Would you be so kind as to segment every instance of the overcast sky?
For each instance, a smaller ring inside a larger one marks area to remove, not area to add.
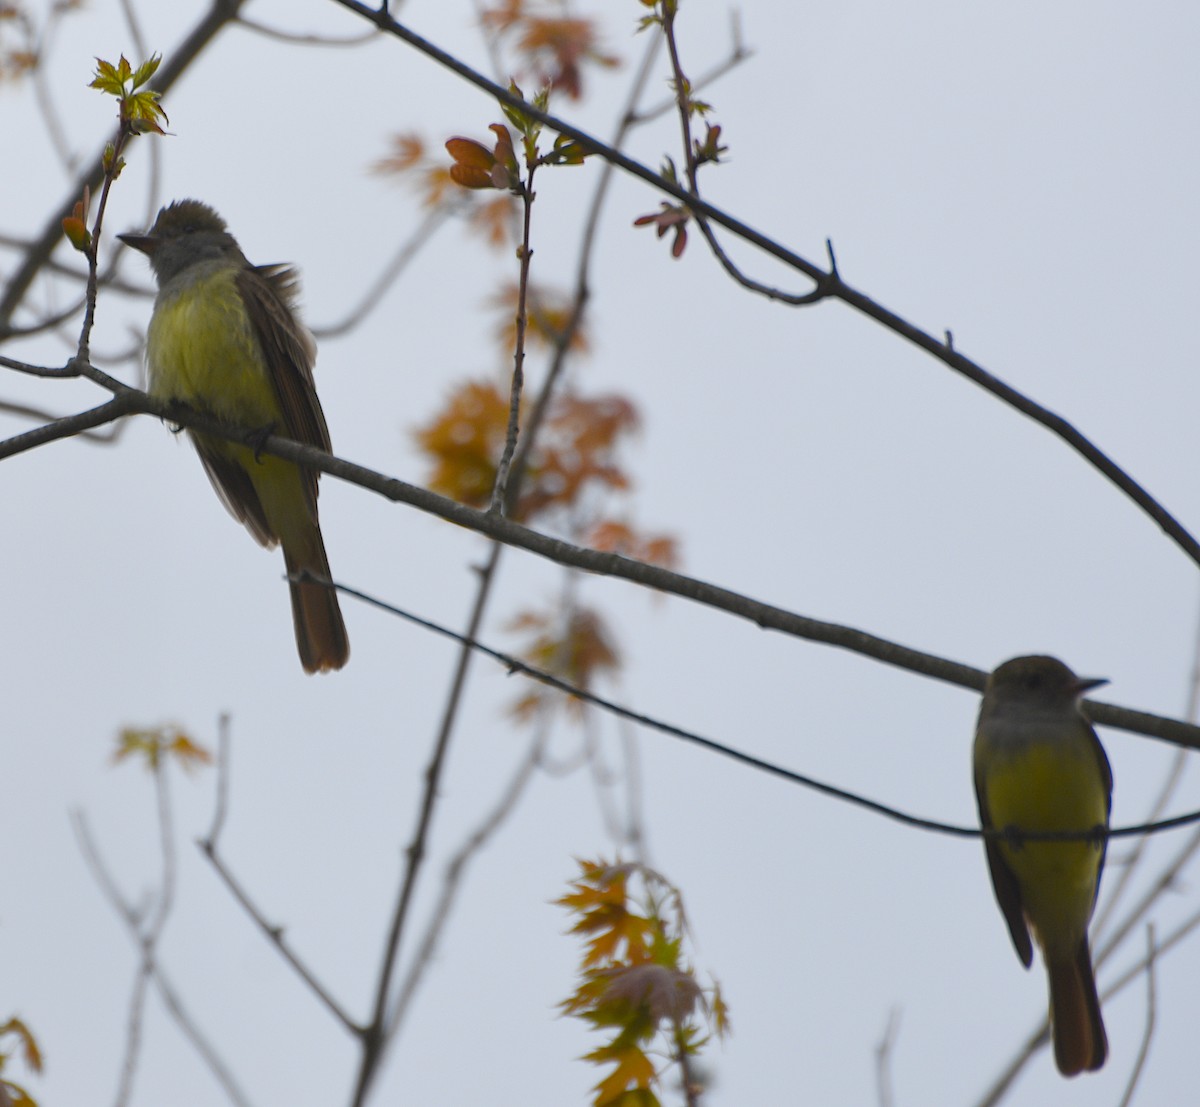
[[[226,516],[186,441],[139,417],[113,446],[61,442],[0,464],[4,535],[4,894],[0,902],[0,1014],[26,1017],[47,1052],[45,1079],[27,1081],[44,1104],[106,1103],[116,1086],[136,954],[85,868],[68,816],[81,809],[125,891],[137,900],[157,875],[154,795],[143,771],[108,763],[118,728],[172,721],[212,744],[220,712],[231,713],[234,752],[225,859],[344,1006],[363,1018],[454,655],[451,645],[346,598],[352,658],[343,673],[308,678],[296,659],[281,565]],[[1186,4],[858,2],[825,5],[759,0],[741,11],[751,59],[706,91],[731,155],[702,179],[709,198],[820,264],[830,237],[846,281],[964,352],[1086,432],[1194,531],[1199,531],[1196,219],[1199,13]],[[619,178],[605,213],[592,283],[590,359],[572,369],[580,389],[629,394],[645,421],[626,458],[637,485],[625,508],[640,526],[679,535],[686,572],[784,608],[851,626],[986,670],[1019,653],[1052,652],[1081,673],[1112,679],[1098,698],[1176,716],[1186,704],[1198,610],[1197,569],[1138,510],[1061,442],[845,306],[781,307],[734,288],[695,236],[682,261],[632,220],[659,205],[648,186]],[[701,971],[721,980],[735,1035],[710,1053],[713,1107],[753,1103],[874,1104],[875,1050],[894,1011],[900,1020],[890,1063],[897,1104],[974,1104],[1045,1011],[1044,972],[1020,966],[992,897],[980,844],[909,830],[650,732],[634,731],[648,858],[684,891]],[[167,98],[171,138],[138,140],[108,210],[109,233],[144,227],[157,201],[194,195],[219,209],[253,262],[295,261],[303,271],[305,317],[316,330],[339,322],[423,216],[413,193],[366,172],[395,131],[486,136],[496,105],[395,40],[348,51],[299,47],[233,28]],[[636,709],[917,814],[964,824],[975,819],[969,762],[976,696],[614,581],[584,579],[578,591],[610,617],[627,661],[615,695]],[[376,1098],[377,1103],[583,1103],[599,1072],[576,1058],[598,1041],[558,1015],[579,955],[556,899],[582,858],[614,852],[590,776],[541,774],[475,867]],[[180,885],[161,960],[254,1104],[344,1103],[356,1064],[355,1047],[256,931],[193,845],[212,820],[213,774],[173,781]],[[499,371],[489,297],[515,277],[514,261],[449,226],[353,334],[321,342],[316,378],[337,454],[418,484],[428,476],[410,435],[462,378]],[[483,539],[326,477],[321,517],[335,577],[426,616],[460,627],[473,599]],[[426,922],[446,861],[488,811],[530,741],[503,716],[519,680],[479,660],[451,751],[415,922]],[[86,88],[96,56],[139,55],[117,2],[99,0],[61,25],[44,78],[73,151],[87,161],[111,128],[111,102]],[[10,167],[0,178],[0,233],[34,235],[69,189],[28,83],[0,88]],[[1163,959],[1142,1104],[1177,1103],[1193,1091],[1200,943]],[[1043,1051],[1007,1100],[1024,1105],[1117,1103],[1139,1049],[1147,1012],[1142,981],[1104,1004],[1112,1056],[1102,1073],[1064,1082]],[[580,221],[600,166],[539,175],[534,236],[536,280],[567,285],[574,272]],[[135,1103],[220,1103],[211,1075],[152,1000]],[[622,70],[588,77],[588,102],[556,108],[601,135],[610,134],[645,39],[631,33],[643,9],[634,1],[596,6]],[[1114,824],[1139,823],[1175,751],[1161,742],[1102,730],[1115,775]],[[483,637],[508,649],[512,613],[560,593],[562,570],[510,551]],[[399,12],[417,30],[476,66],[489,65],[470,4],[411,0]],[[329,0],[256,0],[246,14],[289,31],[346,36],[364,26]],[[729,52],[726,8],[688,2],[679,17],[685,66],[698,75]],[[151,300],[103,293],[93,353],[103,368],[144,330]],[[100,402],[96,388],[4,376],[0,397],[68,413]],[[170,55],[204,4],[141,5],[146,48]],[[677,153],[678,123],[668,115],[634,133],[630,152],[652,166]],[[1153,914],[1160,939],[1200,905],[1190,874]],[[805,291],[798,277],[735,244],[729,248],[757,278]],[[3,352],[57,365],[69,346],[46,337]],[[1101,990],[1136,959],[1141,937],[1098,972]],[[621,765],[620,729],[600,720],[605,758]],[[1200,807],[1200,785],[1186,775],[1174,811]],[[562,759],[579,749],[579,735],[563,727],[551,744]],[[129,255],[121,276],[149,288],[145,261]],[[38,284],[34,304],[66,303],[63,287]],[[1152,843],[1159,862],[1182,846],[1183,831]],[[162,154],[160,194],[152,196],[150,146]],[[1109,889],[1130,845],[1110,849]],[[5,438],[30,423],[0,412]]]

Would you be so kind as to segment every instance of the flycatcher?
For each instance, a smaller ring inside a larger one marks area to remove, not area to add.
[[[1092,966],[1087,930],[1094,908],[1106,849],[1106,839],[1049,841],[1021,839],[1022,832],[1090,832],[1108,829],[1113,778],[1106,754],[1078,704],[1083,693],[1108,681],[1079,678],[1063,662],[1047,656],[1026,656],[1006,661],[989,676],[984,692],[974,741],[974,782],[982,827],[1012,832],[1012,836],[984,840],[992,884],[1018,956],[1028,969],[1033,958],[1030,931],[1040,946],[1048,974],[1051,1023],[1057,1067],[1066,1077],[1102,1067],[1107,1055],[1107,1042]]]
[[[148,255],[159,289],[147,335],[148,392],[159,398],[179,401],[230,424],[272,432],[330,452],[330,438],[313,379],[315,343],[294,312],[299,278],[294,270],[283,265],[251,266],[217,212],[196,200],[181,200],[163,208],[147,235],[119,234],[124,243]],[[275,457],[258,455],[251,446],[189,431],[202,462],[222,502],[264,547],[282,546],[288,574],[309,573],[328,580],[331,575],[317,516],[318,473]],[[295,635],[301,662],[307,672],[335,670],[345,665],[350,648],[335,591],[313,582],[290,582]]]

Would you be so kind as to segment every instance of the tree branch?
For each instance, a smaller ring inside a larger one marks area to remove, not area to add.
[[[278,436],[230,426],[177,403],[159,400],[122,384],[120,394],[102,406],[0,442],[0,459],[130,413],[152,414],[175,424],[254,446],[262,453],[284,458],[345,481],[558,564],[600,575],[621,579],[743,618],[761,627],[853,652],[889,665],[982,693],[987,672],[891,641],[858,629],[803,616],[702,580],[615,553],[589,549],[534,531],[498,513],[479,511],[417,486]],[[1200,749],[1200,727],[1155,714],[1088,700],[1085,711],[1094,723],[1156,738],[1191,749]]]
[[[1196,565],[1200,567],[1200,543],[1164,506],[1066,419],[1036,403],[954,349],[949,341],[937,338],[907,321],[843,281],[834,266],[827,271],[755,229],[568,122],[526,102],[391,18],[385,8],[374,9],[356,0],[332,0],[398,38],[503,103],[534,118],[663,193],[670,195],[698,216],[703,216],[813,280],[819,297],[837,299],[920,348],[1017,411],[1046,428],[1073,449],[1143,510]],[[810,303],[812,296],[799,298]]]

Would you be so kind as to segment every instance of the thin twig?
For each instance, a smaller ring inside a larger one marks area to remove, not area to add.
[[[532,778],[537,764],[541,746],[540,741],[534,741],[505,786],[492,809],[468,836],[446,865],[438,901],[432,910],[387,1017],[386,1038],[395,1039],[403,1024],[413,998],[427,970],[433,963],[439,941],[452,911],[469,864],[481,851],[514,810]]]
[[[30,420],[42,422],[53,422],[62,417],[40,408],[11,401],[0,400],[0,411],[15,415]],[[79,432],[76,437],[104,445],[110,445],[117,442],[128,425],[127,420],[110,424],[107,432],[99,432],[92,430],[84,430]]]
[[[208,836],[196,843],[233,896],[302,980],[342,1026],[354,1035],[362,1036],[362,1030],[300,959],[285,938],[282,927],[270,924],[223,861],[219,851],[219,842],[228,814],[228,800],[231,772],[231,723],[229,715],[223,713],[218,721],[217,783],[213,817]]]
[[[164,1005],[180,1029],[204,1062],[224,1093],[235,1107],[250,1107],[251,1101],[211,1042],[201,1031],[183,1004],[180,995],[159,963],[155,961],[152,967],[154,982]]]
[[[490,512],[503,513],[508,502],[508,488],[511,468],[518,441],[521,403],[524,381],[525,342],[528,317],[529,275],[532,256],[531,238],[532,206],[535,196],[533,185],[536,165],[528,164],[526,178],[521,188],[522,210],[522,237],[518,251],[519,263],[518,299],[508,417],[504,447],[498,464],[489,507]]]
[[[506,76],[499,45],[499,36],[495,33],[483,33],[482,38],[493,76],[498,82]],[[472,5],[481,28],[486,28],[486,9],[482,0],[472,0]]]
[[[425,783],[415,829],[406,854],[407,860],[384,948],[382,964],[376,979],[374,1004],[371,1020],[366,1029],[352,1103],[353,1107],[363,1107],[372,1084],[379,1072],[388,1045],[387,1016],[392,979],[416,884],[425,856],[427,839],[437,797],[442,768],[461,702],[472,655],[470,649],[462,648],[459,652],[431,757],[424,775]],[[468,623],[469,634],[476,633],[481,623],[503,546],[494,542],[490,545],[488,562],[481,571],[479,586]]]
[[[239,15],[236,21],[238,26],[259,35],[280,42],[309,47],[334,48],[353,48],[368,44],[377,38],[379,33],[377,29],[360,34],[340,37],[310,33],[286,31]]]
[[[126,1107],[132,1097],[142,1039],[142,1032],[148,976],[147,962],[144,954],[138,965],[127,1007],[124,1054],[120,1070],[118,1085],[114,1099],[114,1107]]]
[[[892,1060],[899,1029],[900,1017],[898,1010],[894,1008],[889,1012],[883,1033],[875,1051],[875,1062],[876,1084],[879,1107],[893,1107],[894,1097],[892,1086]]]
[[[1141,1042],[1138,1053],[1128,1079],[1125,1091],[1118,1107],[1130,1107],[1133,1097],[1144,1071],[1155,1029],[1157,1013],[1156,980],[1156,955],[1154,926],[1150,923],[1147,927],[1147,951],[1145,959],[1146,995],[1146,1014]]]
[[[150,52],[147,48],[138,14],[131,0],[120,0],[120,4],[133,47],[137,58],[144,60],[150,56]]]
[[[1176,854],[1158,873],[1140,900],[1134,904],[1113,931],[1097,949],[1095,959],[1097,967],[1105,964],[1127,938],[1139,925],[1163,894],[1177,890],[1179,877],[1200,851],[1200,830],[1196,830],[1185,841]]]
[[[1200,926],[1200,910],[1188,917],[1168,934],[1167,938],[1157,945],[1155,956],[1156,962],[1161,962],[1163,956],[1192,935]],[[1106,1001],[1137,980],[1143,975],[1147,966],[1146,959],[1143,955],[1103,992],[1102,999]]]
[[[709,69],[691,83],[692,92],[697,92],[711,85],[740,65],[754,56],[754,51],[745,46],[741,31],[740,16],[736,9],[731,12],[731,36],[732,46],[726,58]],[[650,122],[677,108],[677,98],[668,97],[632,116],[631,122],[638,125]]]
[[[640,753],[632,723],[620,719],[618,726],[625,764],[625,794],[627,798],[626,825],[623,835],[632,848],[635,860],[648,867],[651,860],[647,843],[643,813],[643,794]]]
[[[1150,838],[1139,838],[1122,865],[1114,883],[1110,887],[1103,906],[1092,925],[1093,936],[1102,935],[1117,907],[1122,901],[1136,874],[1140,873],[1141,863],[1147,855]],[[1189,758],[1186,750],[1178,750],[1168,767],[1158,793],[1145,820],[1152,823],[1159,820],[1177,791]],[[1192,677],[1189,686],[1186,709],[1183,718],[1192,723],[1197,722],[1197,713],[1200,708],[1200,618],[1198,618],[1193,648]]]
[[[32,76],[36,92],[35,103],[44,123],[44,132],[48,135],[64,171],[69,174],[75,173],[78,166],[78,155],[71,152],[62,119],[57,107],[52,89],[46,77],[47,61],[54,35],[61,19],[68,10],[67,5],[53,4],[50,8],[42,34],[34,49],[38,62],[33,68]]]
[[[686,1036],[682,1025],[676,1021],[674,1028],[674,1049],[673,1058],[680,1068],[680,1085],[684,1094],[686,1107],[699,1107],[704,1085],[694,1074]]]
[[[227,817],[228,808],[229,781],[231,774],[231,716],[227,713],[222,713],[218,719],[218,748],[216,770],[216,790],[213,817],[207,838],[214,850],[218,847]]]
[[[355,1036],[362,1037],[364,1031],[348,1014],[316,977],[286,940],[282,926],[270,924],[241,884],[225,864],[214,843],[208,839],[202,839],[197,844],[229,891],[271,944],[287,962],[309,989],[343,1028]]]
[[[166,1008],[182,1032],[205,1063],[225,1094],[236,1107],[250,1107],[250,1101],[211,1042],[200,1029],[186,1007],[156,955],[147,958],[141,931],[142,913],[136,911],[120,891],[101,856],[82,812],[74,810],[71,817],[74,830],[87,866],[100,888],[102,893],[124,924],[141,955],[143,966],[147,966]],[[140,971],[137,978],[140,987],[144,977]]]
[[[739,285],[770,300],[794,306],[809,306],[822,301],[828,294],[823,281],[818,281],[816,289],[802,293],[790,293],[776,286],[764,284],[748,276],[733,261],[721,245],[706,216],[694,210],[693,202],[700,198],[696,149],[691,130],[691,116],[693,108],[692,85],[683,70],[673,29],[678,9],[674,4],[664,4],[662,24],[671,63],[676,106],[682,134],[682,142],[690,210],[711,252],[728,275]]]

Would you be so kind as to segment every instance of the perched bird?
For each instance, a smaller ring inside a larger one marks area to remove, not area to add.
[[[195,200],[181,200],[162,208],[148,234],[119,234],[120,240],[149,257],[159,289],[147,335],[148,391],[157,398],[179,401],[230,424],[281,435],[329,452],[331,441],[312,378],[316,345],[294,312],[298,280],[295,270],[279,265],[252,267],[214,209]],[[274,457],[258,454],[255,448],[198,432],[189,432],[202,462],[225,507],[268,549],[280,543],[288,572],[331,578],[317,515],[318,473]],[[348,640],[335,590],[310,581],[290,583],[296,641],[301,661],[307,673],[340,669],[348,660]]]
[[[1108,1049],[1086,931],[1094,909],[1106,849],[1113,779],[1106,754],[1079,705],[1082,694],[1108,681],[1077,677],[1062,661],[1046,656],[1025,656],[1006,661],[989,676],[981,704],[974,744],[974,782],[982,827],[1012,833],[984,841],[993,888],[1018,955],[1028,969],[1032,960],[1031,930],[1042,952],[1048,975],[1051,1023],[1057,1067],[1066,1077],[1103,1066]],[[1023,840],[1022,832],[1096,832],[1093,840]]]

